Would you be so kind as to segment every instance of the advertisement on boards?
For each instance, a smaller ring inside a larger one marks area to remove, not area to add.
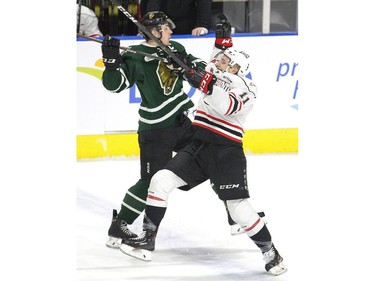
[[[233,36],[234,47],[245,50],[251,56],[251,71],[249,76],[257,86],[258,93],[254,108],[245,125],[245,129],[298,128],[298,114],[299,82],[300,72],[298,52],[298,36]],[[111,132],[133,132],[137,130],[138,124],[138,109],[141,101],[139,93],[135,86],[118,94],[108,92],[101,83],[101,77],[104,67],[102,62],[101,45],[96,42],[84,40],[77,40],[77,135],[100,134]],[[195,37],[171,39],[183,43],[188,53],[208,61],[213,47],[214,37]],[[184,89],[195,103],[198,101],[200,94],[197,89],[193,88],[185,81]],[[133,36],[131,40],[121,36],[121,46],[128,46],[140,43],[144,39]]]

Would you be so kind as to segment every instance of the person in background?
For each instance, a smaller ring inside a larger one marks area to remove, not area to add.
[[[91,37],[99,37],[103,36],[103,35],[100,30],[98,24],[98,19],[94,12],[89,8],[81,4],[77,3],[76,7],[77,7],[76,11],[77,17],[77,33],[78,33]]]
[[[173,31],[174,34],[190,34],[194,36],[199,36],[207,34],[211,27],[211,18],[212,14],[211,10],[212,0],[142,0],[141,6],[146,8],[145,12],[156,11],[162,11],[170,17],[176,25],[176,27]]]

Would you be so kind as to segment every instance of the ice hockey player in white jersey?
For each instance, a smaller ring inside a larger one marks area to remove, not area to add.
[[[246,118],[251,111],[257,95],[257,89],[253,81],[246,77],[250,70],[250,63],[249,56],[246,52],[230,47],[223,50],[215,48],[212,61],[208,64],[205,70],[197,70],[185,73],[185,77],[190,84],[201,91],[201,98],[198,104],[193,124],[196,130],[193,142],[180,151],[170,160],[166,166],[152,177],[148,194],[143,222],[143,233],[135,238],[123,239],[120,249],[126,254],[144,260],[151,260],[151,253],[155,248],[156,235],[167,208],[169,194],[177,188],[191,189],[209,179],[216,187],[216,191],[219,199],[225,202],[231,217],[244,231],[260,250],[265,262],[265,270],[272,275],[280,275],[287,271],[282,258],[271,239],[271,235],[265,223],[251,205],[249,192],[246,159],[242,145],[242,139],[244,132],[244,125]]]

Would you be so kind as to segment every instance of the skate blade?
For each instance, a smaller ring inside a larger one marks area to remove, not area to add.
[[[283,263],[281,263],[277,265],[270,269],[268,272],[269,273],[276,276],[279,275],[283,274],[283,273],[287,272],[287,268],[285,267]]]
[[[122,240],[121,238],[109,237],[108,238],[108,239],[106,243],[106,246],[110,248],[119,249],[121,245]]]
[[[147,250],[140,249],[134,248],[125,244],[121,244],[120,249],[123,253],[130,256],[143,261],[151,261],[152,259],[152,255],[151,251]]]

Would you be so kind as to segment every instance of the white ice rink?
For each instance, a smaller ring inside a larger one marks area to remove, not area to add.
[[[231,236],[223,204],[217,198],[207,182],[188,192],[176,190],[171,194],[166,215],[160,227],[156,242],[156,248],[151,262],[144,262],[125,255],[119,250],[110,249],[105,246],[113,208],[118,208],[127,188],[138,180],[139,170],[139,159],[121,159],[77,162],[76,166],[77,170],[77,280],[82,281],[170,281],[174,280],[183,281],[232,281],[237,280],[266,281],[270,280],[287,281],[350,280],[367,281],[372,280],[370,268],[374,259],[371,251],[374,236],[373,223],[367,219],[369,206],[366,202],[372,202],[371,198],[361,198],[361,194],[355,192],[356,186],[350,186],[354,176],[360,184],[359,178],[350,174],[345,175],[334,169],[330,170],[330,163],[318,161],[308,165],[301,155],[293,154],[266,155],[248,155],[248,173],[250,190],[255,206],[266,213],[269,228],[274,242],[284,259],[288,272],[280,276],[271,276],[265,272],[261,254],[247,235]],[[136,232],[141,232],[141,217],[130,227]],[[341,179],[335,179],[336,175],[341,175]],[[344,185],[343,179],[350,188]],[[336,164],[339,170],[341,164]]]
[[[242,280],[290,280],[296,275],[295,260],[301,258],[297,255],[298,245],[294,245],[295,237],[293,213],[300,207],[291,200],[291,194],[295,194],[294,174],[298,159],[298,154],[279,155],[248,156],[248,172],[250,191],[254,198],[253,203],[266,213],[268,223],[274,242],[284,259],[289,271],[284,275],[277,277],[271,276],[265,272],[261,253],[246,235],[231,236],[223,203],[217,197],[207,182],[188,192],[177,190],[171,194],[166,215],[161,225],[157,238],[155,251],[151,262],[144,262],[125,255],[119,250],[110,249],[105,246],[113,208],[118,209],[127,188],[137,181],[139,176],[139,159],[102,160],[77,163],[78,174],[77,195],[77,280],[86,281],[148,280],[152,281],[191,280],[213,281]],[[141,232],[141,215],[131,227],[136,232]]]

